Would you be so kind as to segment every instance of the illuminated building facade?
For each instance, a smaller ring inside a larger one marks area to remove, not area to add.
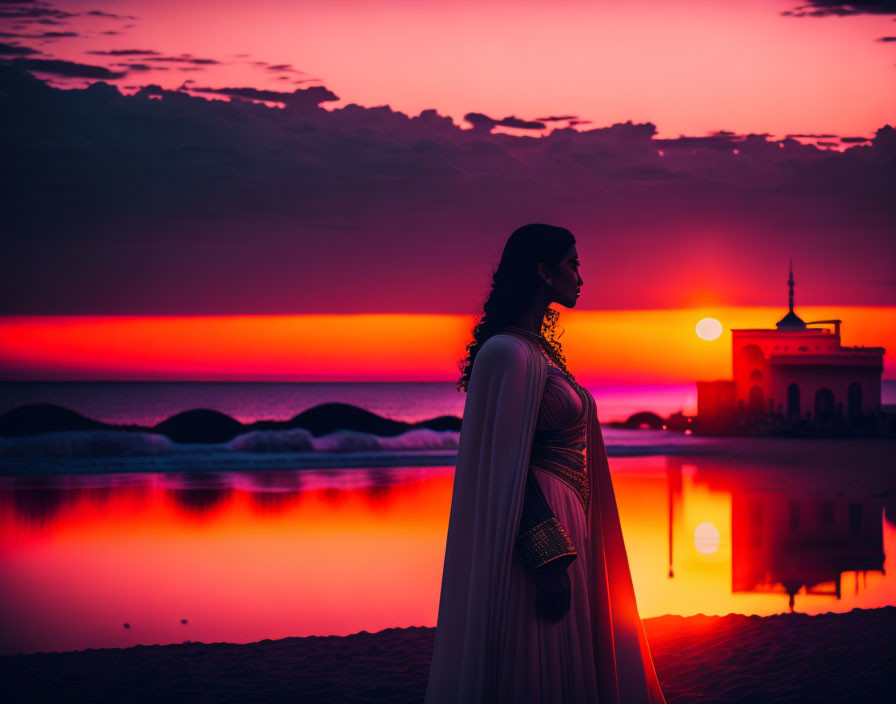
[[[791,423],[803,420],[822,427],[837,421],[856,426],[869,414],[880,411],[884,347],[843,347],[840,336],[841,320],[825,320],[805,322],[794,313],[794,279],[791,265],[789,280],[789,311],[776,325],[776,329],[732,329],[733,381],[698,382],[698,421],[704,429],[729,426],[745,419],[775,416]]]

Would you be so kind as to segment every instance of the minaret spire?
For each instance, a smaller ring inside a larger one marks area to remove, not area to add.
[[[792,257],[791,256],[790,263],[788,284],[789,290],[789,312],[794,314],[794,285],[792,261]]]
[[[788,286],[789,290],[789,311],[775,326],[780,330],[806,330],[806,324],[794,313],[794,283],[792,257],[790,257],[789,268]]]

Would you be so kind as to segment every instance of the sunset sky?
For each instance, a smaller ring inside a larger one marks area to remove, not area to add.
[[[11,316],[0,321],[0,369],[10,379],[304,381],[457,381],[457,364],[464,355],[474,317],[454,315],[364,314],[356,315],[256,316]],[[731,328],[770,328],[787,309],[783,307],[716,307],[706,309],[585,311],[565,312],[561,317],[561,339],[569,366],[583,384],[595,385],[677,383],[732,377]],[[807,321],[842,319],[842,344],[886,347],[884,379],[896,379],[896,371],[890,361],[896,348],[896,307],[803,307],[798,309]],[[698,321],[713,314],[723,324],[723,334],[715,340],[702,340],[694,330]]]
[[[857,12],[840,15],[847,4],[823,1],[802,5],[799,1],[629,0],[625,2],[501,0],[392,1],[210,0],[164,0],[113,2],[96,1],[4,3],[8,14],[25,13],[19,22],[6,18],[16,36],[7,41],[42,52],[28,55],[102,67],[124,75],[111,81],[129,92],[152,82],[166,89],[242,87],[291,93],[296,86],[323,85],[340,97],[329,108],[355,103],[367,107],[387,105],[412,117],[430,108],[460,123],[469,112],[532,121],[548,116],[570,116],[593,128],[626,121],[655,123],[660,137],[701,136],[720,130],[777,136],[805,133],[867,138],[896,115],[896,93],[893,89],[896,47],[885,40],[896,34],[893,3],[850,3]],[[71,72],[41,74],[57,83],[72,77]],[[809,16],[813,4],[828,9],[826,16]]]
[[[573,321],[598,315],[604,343],[624,346],[585,357],[585,333],[570,349],[594,380],[691,380],[694,313],[710,310],[728,330],[747,318],[771,327],[786,303],[787,261],[794,260],[798,309],[844,310],[844,341],[896,349],[889,326],[896,318],[896,3],[817,0],[558,2],[306,2],[274,1],[35,2],[0,3],[0,134],[4,255],[0,261],[0,378],[121,378],[129,374],[234,378],[394,378],[452,378],[457,355],[508,234],[527,221],[567,226],[576,236],[585,284]],[[354,349],[329,356],[301,335],[330,324],[341,344]],[[670,320],[681,321],[681,359],[665,359]],[[415,343],[421,324],[446,345],[438,351]],[[619,351],[633,342],[655,352],[635,357]],[[417,355],[395,364],[400,339]],[[377,364],[355,352],[369,348],[384,356]],[[201,346],[211,339],[223,339],[219,356]],[[711,368],[723,371],[727,355],[715,351]],[[315,351],[298,364],[296,344]],[[356,315],[376,316],[358,329]]]

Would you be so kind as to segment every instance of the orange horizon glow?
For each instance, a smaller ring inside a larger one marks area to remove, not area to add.
[[[357,315],[160,316],[20,316],[0,318],[0,377],[6,380],[271,381],[455,381],[476,317],[461,315],[411,314],[361,314]],[[783,313],[781,307],[723,307],[665,310],[562,311],[559,326],[568,366],[583,384],[609,384],[679,383],[731,377],[731,328],[772,328]],[[890,359],[896,350],[896,307],[804,306],[797,311],[805,320],[842,318],[842,344],[886,347],[883,379],[896,379]],[[697,321],[710,316],[720,320],[725,332],[715,340],[702,340],[693,333]]]

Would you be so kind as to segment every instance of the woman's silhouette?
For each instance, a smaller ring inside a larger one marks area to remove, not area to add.
[[[558,313],[548,307],[553,301],[572,309],[582,284],[574,236],[567,229],[533,223],[517,229],[507,241],[464,363],[458,388],[467,391],[451,505],[433,657],[425,704],[467,702],[660,704],[664,701],[637,607],[603,440],[592,396],[569,374],[555,330]]]

